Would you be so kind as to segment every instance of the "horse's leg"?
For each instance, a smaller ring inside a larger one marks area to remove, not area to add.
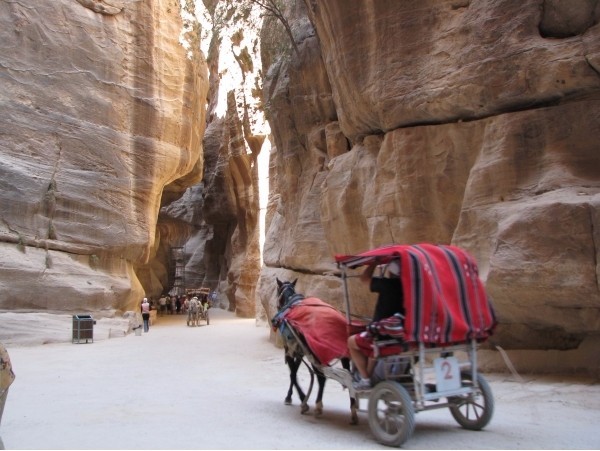
[[[285,357],[286,364],[288,365],[290,372],[290,384],[287,395],[285,399],[285,404],[292,404],[292,399],[293,387],[296,387],[297,392],[301,402],[304,402],[306,396],[299,384],[297,380],[297,372],[301,362],[301,358],[295,358],[286,354]]]
[[[310,378],[311,378],[308,390],[304,399],[302,402],[301,409],[301,413],[304,414],[309,411],[308,401],[313,388],[315,371],[301,358],[300,357],[300,362],[304,362],[310,374]]]
[[[292,369],[289,364],[286,357],[286,363],[287,363],[290,370],[290,383],[287,394],[284,401],[284,404],[288,405],[292,405],[292,401],[293,387],[294,387],[291,373]]]
[[[351,419],[350,424],[354,425],[358,424],[358,413],[357,415],[358,407],[356,399],[356,398],[351,397],[350,399]],[[350,359],[348,358],[342,358],[341,361],[343,368],[351,372],[350,367]]]
[[[319,385],[316,402],[315,409],[315,416],[319,416],[322,414],[323,410],[322,398],[326,381],[326,377],[324,375],[320,370],[313,366],[313,370],[314,369],[317,376],[318,385]]]

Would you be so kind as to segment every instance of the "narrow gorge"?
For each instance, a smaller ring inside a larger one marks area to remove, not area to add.
[[[439,243],[459,245],[474,255],[500,321],[493,342],[508,350],[579,352],[585,356],[566,367],[599,370],[600,334],[600,0],[429,0],[413,2],[390,0],[273,0],[281,17],[275,17],[254,1],[194,0],[0,0],[0,342],[9,343],[35,333],[42,343],[55,340],[38,325],[83,312],[127,327],[143,296],[156,298],[174,288],[175,264],[181,264],[186,288],[209,287],[219,292],[219,306],[264,326],[275,312],[275,279],[298,279],[298,289],[342,308],[341,283],[333,257],[391,243]],[[356,306],[359,314],[370,315],[374,300],[365,290]]]

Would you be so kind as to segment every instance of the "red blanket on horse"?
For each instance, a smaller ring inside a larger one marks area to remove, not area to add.
[[[317,298],[309,297],[291,306],[285,314],[285,318],[294,329],[300,332],[304,337],[308,346],[317,359],[323,364],[329,364],[333,360],[348,356],[346,318],[338,311],[330,305]]]

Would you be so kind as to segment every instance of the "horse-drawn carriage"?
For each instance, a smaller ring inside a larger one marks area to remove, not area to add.
[[[338,330],[325,339],[317,337],[324,332],[312,330],[309,325],[322,320],[327,309],[314,310],[316,305],[327,304],[315,298],[305,298],[294,291],[295,282],[278,282],[279,312],[273,319],[273,325],[281,331],[286,343],[286,350],[295,349],[295,355],[310,361],[311,387],[314,375],[336,380],[350,392],[353,423],[357,421],[356,410],[367,412],[371,432],[380,443],[390,446],[399,446],[412,436],[415,425],[415,412],[447,407],[455,420],[465,429],[478,430],[488,425],[493,413],[494,402],[490,386],[477,368],[477,347],[492,334],[496,324],[495,314],[478,275],[476,263],[470,255],[457,247],[422,244],[385,246],[355,255],[339,255],[335,257],[341,275],[346,311],[345,316],[338,312],[326,321]],[[394,259],[399,262],[405,313],[401,323],[391,327],[374,328],[365,319],[359,320],[351,313],[350,280],[359,276],[355,270],[374,263],[384,266]],[[355,368],[349,368],[347,348],[343,354],[348,335],[367,330],[380,330],[373,343],[374,370],[371,375],[372,389],[357,390],[354,383],[358,377]],[[362,410],[359,402],[368,399],[368,407]],[[342,320],[345,324],[345,331],[340,332]],[[310,395],[310,390],[304,398],[303,405]],[[322,392],[320,379],[319,402]]]
[[[187,290],[187,295],[190,299],[187,311],[187,326],[199,326],[201,320],[206,322],[206,326],[210,324],[209,311],[211,304],[209,297],[210,291],[208,288],[201,288],[197,290]]]

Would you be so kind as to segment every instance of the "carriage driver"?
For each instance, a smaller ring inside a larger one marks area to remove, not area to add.
[[[399,313],[405,315],[402,286],[399,276],[400,272],[400,260],[397,258],[390,261],[386,268],[388,277],[373,276],[374,271],[379,262],[375,261],[368,266],[361,275],[360,280],[369,285],[371,292],[379,293],[372,321],[379,321]],[[355,390],[365,390],[371,387],[370,375],[376,361],[371,358],[373,351],[373,337],[367,330],[360,333],[350,336],[348,340],[348,346],[351,357],[361,377],[354,385]]]

